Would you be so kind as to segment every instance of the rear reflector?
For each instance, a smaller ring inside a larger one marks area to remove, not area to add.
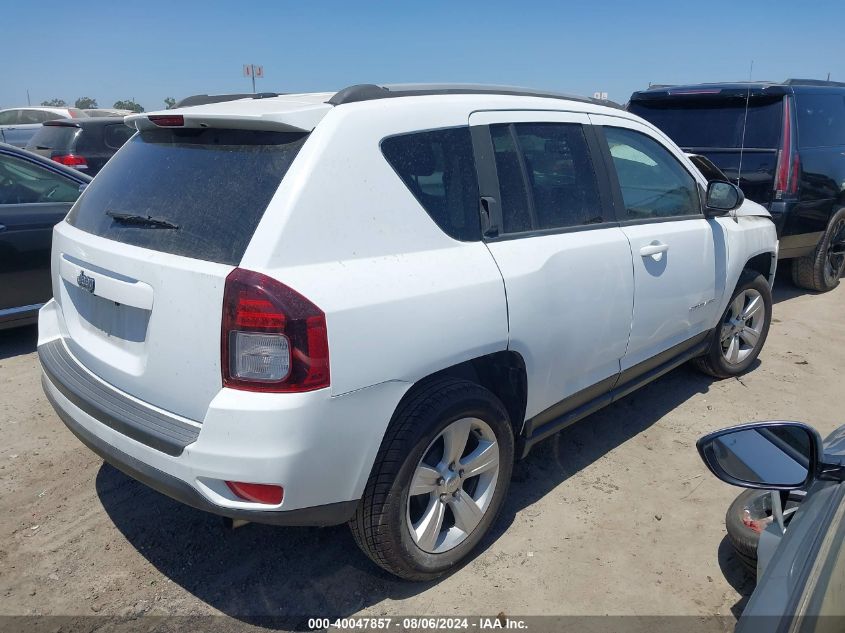
[[[154,124],[161,127],[177,127],[184,126],[184,117],[181,115],[151,115],[147,118]]]
[[[283,496],[283,487],[275,485],[237,482],[225,481],[226,485],[235,495],[244,500],[269,505],[278,505],[282,502]]]
[[[53,161],[80,170],[88,168],[87,162],[85,158],[71,153],[72,154],[58,154],[51,157]]]

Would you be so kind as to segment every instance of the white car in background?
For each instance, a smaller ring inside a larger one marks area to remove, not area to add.
[[[91,108],[82,110],[90,117],[100,118],[107,117],[126,116],[134,113],[134,111],[130,110],[110,108]]]
[[[502,87],[362,85],[337,92],[248,98],[127,117],[139,132],[117,152],[53,232],[53,299],[40,312],[38,348],[46,394],[67,426],[90,448],[131,476],[189,505],[235,519],[289,525],[350,524],[357,543],[378,565],[406,579],[434,578],[461,563],[489,529],[505,499],[513,464],[536,443],[689,360],[719,378],[741,374],[753,364],[766,338],[772,314],[770,286],[777,263],[777,238],[769,214],[728,182],[709,182],[666,136],[637,116],[592,100]]]
[[[0,141],[19,147],[25,147],[31,138],[44,122],[59,119],[84,118],[88,116],[85,112],[77,108],[35,107],[29,107],[12,108],[0,110]]]

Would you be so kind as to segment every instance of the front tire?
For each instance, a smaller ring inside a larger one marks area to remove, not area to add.
[[[514,459],[514,441],[512,428],[506,408],[493,393],[473,382],[444,378],[430,382],[404,401],[397,410],[385,436],[363,496],[350,526],[357,544],[374,562],[392,574],[408,580],[428,580],[438,577],[462,563],[491,527],[502,506],[509,485]]]
[[[739,375],[745,372],[757,358],[766,340],[772,317],[772,298],[769,284],[763,276],[754,271],[747,270],[743,273],[719,324],[713,331],[709,352],[703,356],[695,359],[696,366],[705,373],[717,378],[727,378]]]
[[[803,288],[820,292],[827,292],[838,286],[840,278],[845,270],[845,207],[836,212],[831,219],[824,234],[813,252],[803,257],[797,258],[792,261],[792,275],[794,284]]]

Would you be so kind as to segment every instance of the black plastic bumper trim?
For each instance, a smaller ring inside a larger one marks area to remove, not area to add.
[[[49,389],[44,385],[47,397],[68,429],[85,445],[111,465],[132,478],[155,490],[184,504],[216,515],[258,523],[286,526],[327,526],[343,524],[353,517],[358,504],[356,500],[284,511],[276,510],[244,510],[220,507],[210,502],[187,483],[125,453],[92,434],[77,422],[56,402]]]
[[[197,440],[200,428],[175,417],[167,415],[142,405],[95,379],[71,356],[59,338],[39,346],[38,353],[42,366],[50,381],[62,394],[76,406],[105,425],[135,440],[171,456],[181,455],[185,447]]]

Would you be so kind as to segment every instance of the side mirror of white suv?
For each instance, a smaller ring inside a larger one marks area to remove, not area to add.
[[[742,205],[745,198],[741,189],[732,183],[725,181],[711,181],[708,185],[706,195],[705,206],[706,204],[705,214],[708,218],[722,216]]]

